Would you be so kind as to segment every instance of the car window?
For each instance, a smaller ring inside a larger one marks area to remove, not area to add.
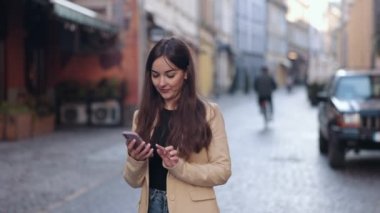
[[[366,99],[370,97],[371,97],[371,87],[370,78],[367,76],[350,76],[348,77],[343,77],[338,81],[337,86],[335,92],[335,96],[339,99],[347,100],[360,99]]]
[[[338,80],[337,85],[335,91],[335,96],[339,99],[347,100],[362,99],[376,98],[380,98],[380,76],[347,76],[342,78]]]

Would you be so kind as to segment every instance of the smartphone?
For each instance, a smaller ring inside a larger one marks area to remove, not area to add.
[[[126,139],[127,140],[127,144],[131,142],[134,138],[136,141],[136,142],[134,146],[134,148],[138,147],[143,140],[142,139],[137,133],[130,131],[125,131],[122,133],[123,135]]]

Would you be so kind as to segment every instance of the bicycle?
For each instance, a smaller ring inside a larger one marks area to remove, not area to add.
[[[269,101],[268,100],[264,100],[260,102],[261,114],[262,114],[264,119],[264,124],[266,128],[268,125],[268,124],[272,118],[272,114],[271,105]]]

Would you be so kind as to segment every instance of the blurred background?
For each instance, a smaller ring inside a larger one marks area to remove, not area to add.
[[[133,111],[140,100],[145,61],[147,53],[154,43],[165,36],[176,36],[185,40],[192,47],[198,72],[198,84],[200,93],[207,97],[239,91],[249,92],[252,88],[253,80],[263,65],[267,65],[280,87],[285,86],[288,78],[292,78],[294,83],[306,86],[310,94],[310,98],[314,105],[313,93],[339,68],[372,68],[379,64],[379,30],[380,3],[374,0],[358,1],[349,0],[321,1],[297,0],[245,0],[199,1],[143,0],[139,1],[127,0],[78,0],[74,1],[58,0],[1,1],[0,56],[0,98],[3,112],[12,107],[12,111],[29,111],[34,113],[30,130],[25,126],[23,136],[53,131],[56,126],[89,125],[127,125]],[[18,135],[7,135],[7,139],[12,139]],[[44,123],[48,124],[52,129],[47,128]]]
[[[237,129],[237,125],[250,126],[260,135],[249,135],[253,140],[264,141],[283,140],[290,131],[295,131],[291,137],[304,133],[307,140],[313,140],[312,159],[320,159],[314,153],[317,129],[316,116],[317,94],[339,68],[361,69],[375,69],[380,67],[380,0],[164,0],[1,0],[0,5],[0,142],[1,174],[0,199],[0,212],[56,212],[68,202],[76,199],[95,187],[100,191],[93,193],[99,195],[104,193],[98,186],[111,179],[116,183],[122,182],[121,177],[122,164],[125,156],[122,142],[117,146],[110,146],[108,141],[123,141],[120,135],[122,130],[130,128],[132,114],[138,106],[141,94],[146,56],[151,47],[160,39],[169,36],[176,36],[186,41],[191,48],[196,63],[198,90],[203,96],[216,100],[221,106],[225,114],[227,124],[233,154],[244,148],[235,148],[234,135],[242,133],[246,128]],[[245,115],[256,112],[253,83],[262,66],[267,66],[278,84],[278,112],[299,114],[296,123],[286,123],[293,118],[277,117],[273,128],[278,131],[262,138],[261,119],[243,121]],[[115,191],[120,192],[120,197],[92,198],[67,208],[59,211],[67,212],[135,212],[139,194],[121,183],[112,186]],[[300,209],[284,209],[285,200],[282,206],[269,210],[262,206],[262,212],[338,212],[335,203],[332,207],[323,201],[313,209],[307,205]],[[232,209],[233,204],[227,202],[222,207],[223,212],[256,212],[248,208],[241,210]],[[281,158],[271,156],[274,161],[296,162],[301,158],[297,154]],[[357,212],[380,212],[379,205],[375,204],[368,209],[359,207]],[[295,89],[292,96],[284,92],[290,78]],[[99,206],[89,207],[98,200],[106,202],[108,198],[109,204],[104,204],[104,211]],[[363,193],[370,189],[370,184],[364,186]],[[247,107],[242,110],[232,103]],[[375,198],[379,196],[379,192],[372,192]],[[281,111],[288,107],[294,111]],[[284,127],[293,127],[283,132]],[[379,173],[369,175],[379,177]]]

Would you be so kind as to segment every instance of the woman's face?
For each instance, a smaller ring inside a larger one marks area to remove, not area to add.
[[[165,101],[165,107],[168,107],[170,109],[174,109],[176,105],[175,105],[177,100],[181,94],[181,92],[184,81],[187,77],[186,72],[178,68],[167,59],[163,57],[158,57],[153,63],[151,72],[151,76],[152,82],[154,86],[161,96]]]

